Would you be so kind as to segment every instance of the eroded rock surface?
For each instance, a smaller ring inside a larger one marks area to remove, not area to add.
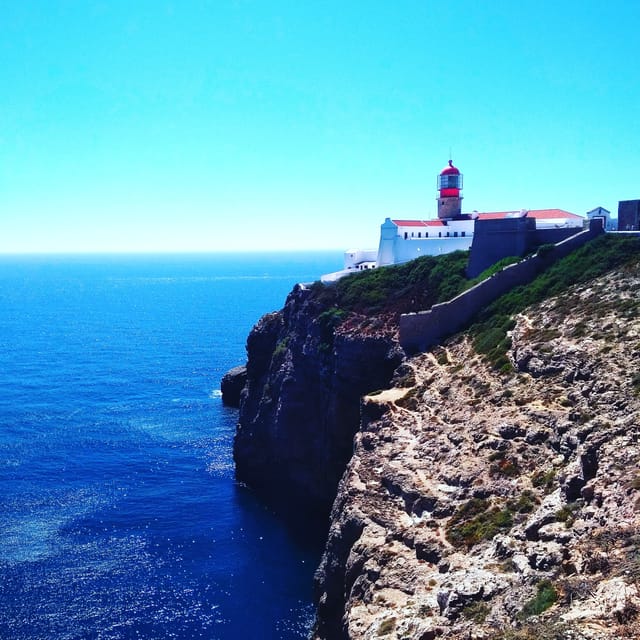
[[[355,436],[355,451],[338,488],[326,550],[316,577],[319,610],[315,639],[402,638],[420,640],[440,638],[640,638],[638,582],[640,578],[640,455],[638,414],[640,407],[640,270],[636,267],[574,289],[516,316],[510,352],[514,372],[497,373],[474,352],[469,336],[460,336],[433,352],[417,356],[403,365],[404,385],[363,399],[361,428]]]
[[[323,307],[308,288],[298,285],[288,297],[284,309],[264,316],[251,331],[248,340],[247,382],[241,395],[239,421],[234,444],[236,475],[273,503],[283,502],[288,512],[328,512],[335,496],[338,482],[352,453],[352,439],[359,426],[360,399],[363,394],[387,386],[403,355],[392,332],[349,330],[348,326],[334,327],[337,323],[336,309]]]

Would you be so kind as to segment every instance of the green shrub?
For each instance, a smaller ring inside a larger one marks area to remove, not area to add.
[[[335,328],[340,325],[343,320],[347,316],[347,312],[336,307],[333,307],[319,314],[316,321],[319,329],[320,340],[319,351],[326,353],[331,351],[334,342]]]
[[[468,283],[465,273],[468,260],[468,251],[457,251],[441,256],[424,256],[403,264],[359,272],[341,279],[337,283],[330,285],[313,284],[312,289],[315,299],[324,304],[329,302],[344,310],[366,314],[386,312],[402,313],[427,309],[437,302],[450,299],[465,289]]]
[[[542,487],[546,490],[550,490],[553,485],[555,478],[556,472],[552,469],[547,471],[537,471],[532,475],[531,480],[533,486],[537,488]]]
[[[286,336],[283,340],[279,341],[276,346],[273,353],[272,358],[276,359],[282,355],[288,348],[289,336]]]
[[[447,525],[446,537],[452,545],[458,547],[465,546],[470,547],[483,540],[488,540],[501,531],[508,531],[513,524],[513,514],[511,510],[507,509],[490,508],[490,503],[485,499],[474,498],[459,507],[451,517]]]
[[[552,583],[548,580],[541,580],[537,586],[537,594],[533,599],[526,603],[521,612],[520,617],[526,618],[534,615],[538,615],[552,606],[557,600],[557,593]]]
[[[516,256],[509,256],[511,257],[506,257],[500,260],[488,268],[479,275],[468,282],[468,287],[474,286],[480,282],[503,270],[506,266],[520,262],[523,258]]]
[[[532,491],[525,490],[517,499],[508,501],[507,506],[512,510],[518,513],[528,513],[532,512],[539,501],[536,495]]]
[[[560,522],[564,522],[566,528],[570,528],[572,526],[575,519],[575,512],[579,509],[579,505],[574,502],[565,505],[555,513],[556,520]]]
[[[548,243],[540,246],[537,251],[537,256],[542,257],[552,254],[556,249],[556,245],[552,243]]]
[[[395,402],[396,405],[411,411],[417,411],[420,405],[420,397],[424,390],[420,387],[416,387],[411,389],[403,396],[397,399]]]
[[[490,611],[490,607],[484,602],[478,601],[470,604],[463,608],[461,613],[464,618],[468,620],[471,620],[478,624],[482,624],[486,619]]]
[[[540,620],[534,623],[528,623],[524,627],[517,629],[508,628],[500,630],[497,635],[492,635],[491,640],[567,640],[570,638],[578,639],[583,637],[576,633],[574,628],[566,624],[554,621]]]

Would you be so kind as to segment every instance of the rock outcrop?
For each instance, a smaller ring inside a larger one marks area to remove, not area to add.
[[[404,357],[393,332],[349,330],[346,323],[336,328],[339,315],[335,308],[323,306],[311,289],[298,284],[288,297],[284,309],[264,316],[250,333],[247,344],[248,355],[246,384],[241,394],[239,423],[234,443],[234,454],[237,478],[261,493],[268,501],[291,512],[299,513],[303,510],[328,513],[336,493],[337,485],[353,451],[353,437],[359,427],[360,398],[366,393],[388,386],[394,371]]]
[[[228,371],[223,377],[221,381],[221,391],[223,404],[232,407],[239,408],[241,395],[247,381],[247,374],[245,366],[237,366]]]
[[[393,388],[363,398],[360,429],[355,436],[354,452],[339,485],[326,549],[316,577],[318,612],[315,640],[382,638],[429,640],[437,638],[472,639],[639,638],[640,524],[640,268],[635,266],[573,289],[517,315],[511,337],[512,371],[497,373],[475,352],[469,335],[459,335],[434,351],[406,360]],[[335,402],[331,394],[344,390],[345,370],[337,371],[338,361],[318,355],[317,368],[327,372],[321,379],[311,371],[290,379],[297,352],[313,347],[313,328],[295,338],[296,348],[268,369],[277,340],[286,334],[282,315],[264,322],[273,324],[260,371],[249,373],[254,386],[274,380],[282,393],[318,393],[322,381],[317,407]],[[262,400],[262,408],[245,409],[243,429],[262,428],[261,411],[289,413]],[[368,353],[368,348],[338,341],[332,351]],[[352,385],[355,393],[383,386],[389,368],[377,383]],[[293,297],[289,314],[296,313],[301,303]],[[333,420],[348,402],[333,405]],[[349,455],[345,431],[341,461]],[[328,425],[318,425],[323,439]]]

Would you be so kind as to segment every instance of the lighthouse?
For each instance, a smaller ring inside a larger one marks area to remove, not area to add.
[[[453,165],[452,160],[449,160],[448,165],[441,172],[438,177],[438,187],[439,192],[438,203],[438,218],[441,220],[450,220],[460,218],[462,197],[460,194],[463,182],[463,177],[458,168]]]

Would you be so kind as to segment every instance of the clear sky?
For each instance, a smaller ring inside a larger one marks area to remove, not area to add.
[[[427,218],[436,216],[436,177],[451,154],[464,176],[464,211],[558,208],[581,214],[599,205],[617,213],[617,200],[640,198],[640,3],[636,1],[325,0],[24,0],[2,2],[0,16],[0,252],[67,251],[198,251],[375,247],[384,217]]]

